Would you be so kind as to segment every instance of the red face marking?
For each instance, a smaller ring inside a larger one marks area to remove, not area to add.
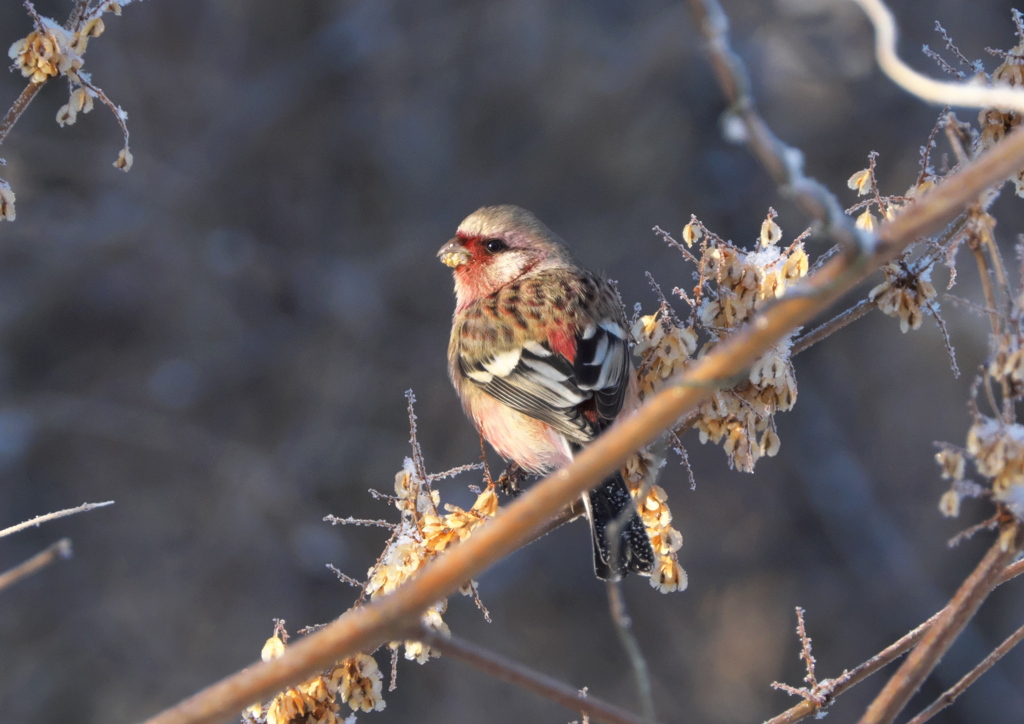
[[[478,235],[471,236],[459,231],[456,235],[466,249],[472,253],[475,257],[481,249],[481,245],[482,237]]]

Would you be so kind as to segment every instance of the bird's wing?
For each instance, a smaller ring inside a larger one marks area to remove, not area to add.
[[[578,385],[583,390],[592,392],[595,403],[598,430],[603,430],[621,411],[630,380],[632,369],[629,360],[629,352],[625,329],[615,320],[606,320],[597,325],[589,325],[578,338],[574,368]]]
[[[572,443],[587,443],[615,418],[622,406],[630,375],[629,353],[622,325],[608,319],[600,324],[589,324],[575,335],[571,361],[562,351],[556,352],[549,341],[531,341],[488,357],[472,360],[460,355],[459,363],[462,374],[486,393],[520,412],[549,424],[565,436]]]

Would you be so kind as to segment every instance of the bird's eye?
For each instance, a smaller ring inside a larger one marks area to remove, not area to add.
[[[483,241],[484,248],[490,253],[497,253],[508,248],[508,246],[502,239],[496,238],[491,238]]]

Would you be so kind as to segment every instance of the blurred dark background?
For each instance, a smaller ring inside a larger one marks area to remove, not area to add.
[[[420,443],[434,472],[476,459],[479,444],[446,379],[445,354],[453,301],[449,274],[434,255],[463,217],[480,205],[512,202],[530,208],[572,244],[583,262],[618,279],[626,303],[656,307],[644,270],[668,287],[689,282],[687,268],[649,231],[655,223],[676,234],[693,213],[724,237],[751,244],[770,204],[789,240],[807,225],[744,150],[722,141],[717,123],[724,106],[683,3],[393,0],[274,2],[156,0],[130,5],[89,48],[85,70],[128,113],[135,167],[127,175],[112,169],[121,134],[103,106],[63,130],[53,120],[67,93],[59,81],[46,86],[2,148],[4,177],[18,194],[17,221],[0,228],[0,527],[86,501],[116,500],[117,505],[0,540],[0,570],[66,534],[74,539],[76,556],[0,594],[0,720],[13,724],[136,722],[255,659],[277,616],[292,630],[332,619],[354,600],[324,564],[361,578],[385,543],[384,531],[330,528],[323,515],[382,517],[391,512],[366,489],[388,490],[409,449],[404,390],[416,390]],[[778,417],[783,450],[748,476],[728,471],[722,451],[686,438],[698,486],[673,462],[661,477],[685,541],[679,558],[691,577],[689,591],[665,596],[636,579],[625,586],[664,722],[755,722],[796,703],[769,683],[803,684],[793,608],[805,606],[821,677],[855,666],[940,608],[990,543],[987,534],[950,551],[944,541],[991,511],[968,501],[959,520],[941,519],[933,440],[964,443],[969,383],[985,355],[986,321],[946,301],[943,308],[965,376],[955,379],[935,323],[904,336],[893,319],[873,315],[797,359],[800,398],[794,412]],[[761,110],[778,135],[806,152],[807,168],[853,205],[845,181],[876,149],[883,192],[901,194],[916,177],[919,152],[938,112],[900,92],[874,69],[868,25],[854,4],[838,0],[728,1],[735,46],[750,67]],[[609,621],[604,590],[592,575],[587,530],[577,522],[510,557],[479,580],[494,623],[487,625],[468,599],[454,598],[446,617],[453,631],[635,710],[630,675]],[[447,660],[400,664],[399,688],[367,722],[566,722],[579,717]],[[932,26],[940,20],[970,58],[1016,44],[1009,3],[923,0],[896,3],[904,58],[937,76],[919,46],[943,47]],[[919,709],[1023,622],[1024,594],[1019,581],[998,590],[911,709]],[[1024,654],[1015,651],[938,722],[1017,721],[1024,708]],[[859,686],[834,706],[829,721],[854,722],[882,679]],[[1011,244],[1024,225],[1019,200],[1007,195],[996,206],[1001,241]],[[20,2],[0,3],[3,49],[31,29]],[[976,271],[963,253],[959,296],[977,299]],[[0,104],[10,104],[25,84],[14,73],[0,76]],[[441,485],[446,499],[465,502],[470,475]],[[40,12],[64,20],[71,2],[38,2]]]

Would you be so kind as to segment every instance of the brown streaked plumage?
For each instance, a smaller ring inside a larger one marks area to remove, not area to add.
[[[562,241],[531,213],[514,205],[481,208],[463,221],[456,234],[437,254],[454,272],[456,303],[449,353],[449,372],[466,412],[486,440],[504,457],[538,475],[568,464],[575,453],[607,428],[621,412],[631,410],[637,401],[626,336],[626,324],[615,291],[604,278],[578,267]],[[617,473],[584,497],[593,532],[596,572],[600,578],[617,578],[629,571],[650,574],[654,563],[653,550],[623,478]],[[609,540],[607,529],[612,524],[621,531],[617,540]]]

